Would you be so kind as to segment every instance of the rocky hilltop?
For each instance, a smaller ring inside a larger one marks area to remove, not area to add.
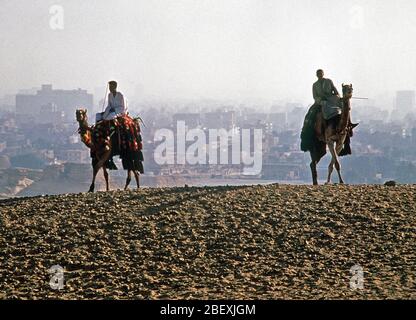
[[[416,298],[416,186],[303,186],[267,185],[269,186],[144,189],[137,191],[79,194],[0,200],[0,298],[59,299],[253,299],[353,299]],[[64,286],[62,290],[53,290],[50,286],[51,275],[47,272],[54,264],[64,268]],[[363,281],[359,280],[359,270],[363,270]]]

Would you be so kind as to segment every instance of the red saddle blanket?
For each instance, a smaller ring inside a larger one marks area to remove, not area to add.
[[[92,137],[94,145],[99,146],[104,146],[111,142],[112,155],[120,155],[120,158],[127,159],[137,158],[137,154],[140,153],[139,156],[140,161],[143,161],[141,153],[143,146],[139,121],[134,119],[127,115],[123,115],[113,120],[104,120],[99,122],[94,126],[92,128]]]

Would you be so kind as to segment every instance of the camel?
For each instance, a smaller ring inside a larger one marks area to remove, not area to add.
[[[334,165],[337,171],[340,184],[345,184],[341,174],[341,166],[339,160],[339,156],[344,147],[344,143],[352,128],[356,126],[356,124],[351,124],[350,117],[350,113],[351,107],[350,102],[353,90],[352,84],[348,85],[342,85],[343,97],[341,98],[342,104],[342,111],[340,115],[327,121],[323,119],[322,110],[317,113],[315,125],[315,139],[314,146],[309,150],[311,155],[311,162],[310,166],[312,172],[313,184],[318,186],[317,165],[321,159],[326,153],[326,147],[327,145],[332,158],[328,168],[328,174],[326,184],[330,184]]]
[[[94,192],[95,188],[95,182],[97,174],[102,167],[104,175],[106,185],[106,191],[110,191],[109,184],[109,176],[106,165],[112,154],[112,142],[110,137],[107,137],[103,144],[95,144],[93,139],[94,127],[88,125],[87,109],[77,109],[76,112],[76,118],[79,125],[79,133],[81,137],[82,142],[91,150],[92,157],[93,159],[92,163],[93,169],[93,177],[89,192]],[[131,181],[131,174],[133,171],[136,181],[138,190],[140,188],[139,173],[137,170],[126,170],[128,171],[124,190],[127,190]]]

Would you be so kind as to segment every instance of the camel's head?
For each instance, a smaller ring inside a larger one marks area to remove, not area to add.
[[[87,119],[87,110],[85,109],[77,109],[76,112],[76,118],[78,122],[82,121],[86,121]]]
[[[343,97],[349,99],[353,98],[352,97],[353,92],[353,88],[352,84],[345,84],[347,85],[342,84]]]

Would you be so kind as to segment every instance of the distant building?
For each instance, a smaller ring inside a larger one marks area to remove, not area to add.
[[[292,128],[298,130],[302,128],[304,118],[307,111],[304,107],[296,106],[287,113],[287,121],[289,128]]]
[[[64,150],[60,152],[59,157],[62,161],[69,163],[83,164],[90,163],[90,154],[89,150],[85,149],[79,150],[75,149],[77,150]]]
[[[377,121],[382,124],[382,123],[387,121],[389,118],[389,112],[388,110],[384,110],[371,105],[363,105],[358,107],[354,106],[351,112],[351,117],[352,115],[353,122],[360,122],[364,121],[369,123],[373,121]]]
[[[253,123],[262,122],[266,122],[268,118],[268,114],[263,112],[256,112],[254,113],[249,113],[246,115],[246,119],[251,122]]]
[[[286,129],[287,125],[287,116],[285,112],[280,112],[278,113],[273,113],[269,114],[269,118],[268,121],[273,124],[272,125],[273,130],[279,131],[282,130]]]
[[[413,146],[416,146],[416,127],[414,128],[412,128],[411,135],[411,139]]]
[[[75,115],[75,109],[78,107],[82,107],[92,111],[93,109],[93,95],[88,93],[86,90],[54,90],[51,85],[42,85],[42,87],[35,95],[31,94],[22,94],[20,93],[16,95],[16,113],[19,115],[28,115],[37,116],[42,113],[42,107],[54,105],[56,106],[56,112],[64,112],[64,116],[65,120],[70,121],[74,119]]]
[[[5,133],[17,132],[18,128],[15,119],[12,117],[2,117],[4,118],[0,119],[0,134]]]
[[[392,118],[394,119],[401,118],[405,116],[409,113],[414,112],[416,111],[415,92],[411,90],[407,90],[405,91],[397,91],[396,96],[395,112],[394,113]]]
[[[181,121],[185,122],[186,127],[189,129],[193,129],[199,126],[201,122],[201,118],[199,113],[178,113],[173,115],[173,120],[175,127],[177,123],[177,122]]]
[[[54,103],[49,103],[41,107],[40,113],[38,114],[36,118],[38,123],[41,124],[50,124],[48,123],[57,124],[62,124],[62,123],[64,119],[64,113],[63,111],[59,111],[57,105]]]
[[[7,95],[2,98],[0,98],[0,112],[14,112],[15,108],[15,96],[11,95]]]
[[[216,111],[218,112],[213,112],[205,113],[203,116],[203,126],[209,129],[224,129],[229,130],[235,127],[235,112],[233,111],[224,112]]]

